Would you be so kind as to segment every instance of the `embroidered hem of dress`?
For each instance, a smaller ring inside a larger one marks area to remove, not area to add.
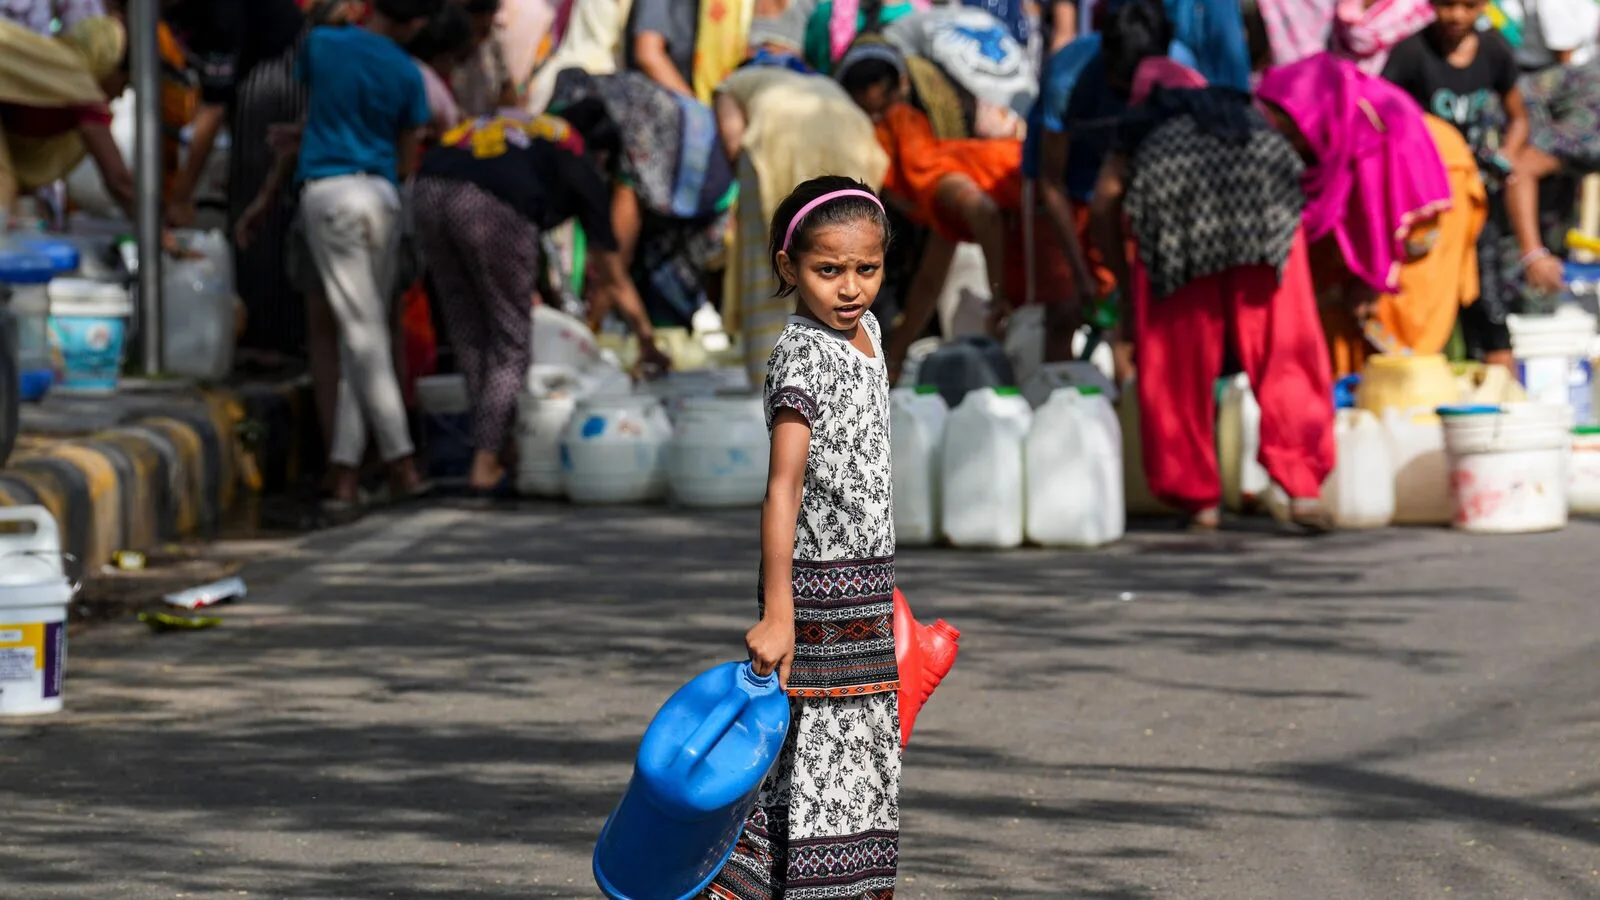
[[[900,686],[899,680],[864,685],[830,688],[792,688],[786,690],[786,696],[796,699],[832,699],[861,696],[898,691]]]

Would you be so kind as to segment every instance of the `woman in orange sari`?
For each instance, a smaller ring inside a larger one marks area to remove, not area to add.
[[[1379,295],[1370,307],[1356,309],[1354,317],[1345,309],[1323,308],[1323,324],[1327,331],[1336,377],[1361,372],[1368,357],[1376,352],[1426,354],[1442,353],[1451,336],[1461,309],[1474,303],[1479,297],[1479,262],[1475,244],[1488,216],[1488,197],[1473,154],[1456,127],[1430,114],[1424,122],[1444,163],[1451,194],[1452,208],[1414,227],[1406,245],[1408,255],[1399,272],[1399,291]]]
[[[949,252],[959,242],[976,242],[984,252],[994,312],[1002,316],[1021,293],[1007,269],[1008,233],[1005,213],[1020,211],[1022,195],[1022,141],[1014,139],[940,139],[928,115],[907,100],[908,69],[905,58],[896,49],[874,36],[859,39],[838,63],[837,74],[842,86],[874,121],[879,142],[889,156],[890,162],[882,193],[916,224],[930,227]],[[896,328],[886,351],[891,372],[897,371],[911,340],[922,331],[931,316],[949,259],[940,267],[932,263],[936,253],[930,248],[916,281],[907,298],[904,323]],[[940,284],[930,283],[935,274]]]

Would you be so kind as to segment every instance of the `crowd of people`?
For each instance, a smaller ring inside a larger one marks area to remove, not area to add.
[[[504,490],[515,395],[530,357],[527,305],[540,301],[629,326],[654,368],[670,365],[653,340],[654,328],[686,325],[709,302],[744,343],[748,373],[758,382],[790,311],[764,255],[775,204],[797,185],[824,173],[855,178],[881,193],[897,234],[886,264],[885,363],[896,377],[914,340],[928,333],[959,243],[982,248],[996,332],[1018,306],[1044,304],[1050,357],[1066,358],[1086,306],[1121,297],[1120,376],[1139,370],[1151,488],[1204,525],[1215,520],[1215,473],[1207,469],[1211,376],[1245,370],[1265,399],[1264,454],[1280,485],[1310,506],[1331,455],[1325,386],[1377,352],[1455,353],[1496,365],[1510,363],[1509,311],[1546,308],[1562,290],[1561,235],[1574,207],[1574,177],[1600,166],[1600,8],[1586,0],[1258,0],[1235,7],[1184,0],[376,0],[165,0],[160,31],[168,223],[193,223],[197,186],[222,132],[230,134],[228,210],[247,321],[242,347],[308,359],[331,457],[330,509],[356,511],[369,430],[400,494],[426,492],[407,415],[412,383],[448,347],[474,398],[474,490]],[[110,133],[107,104],[128,82],[122,0],[4,0],[0,16],[0,207],[92,158],[113,198],[131,212],[134,180]]]

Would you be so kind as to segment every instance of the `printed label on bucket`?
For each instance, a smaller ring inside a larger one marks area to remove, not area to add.
[[[58,698],[62,695],[65,655],[65,623],[54,622],[0,626],[0,712],[15,712],[28,711],[44,702]]]

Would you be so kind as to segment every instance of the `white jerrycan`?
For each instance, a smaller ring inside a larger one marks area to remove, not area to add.
[[[940,535],[940,452],[944,429],[949,410],[935,387],[930,385],[914,388],[896,388],[891,393],[891,440],[894,516],[897,544],[904,546],[925,546],[936,542]]]
[[[1000,549],[1017,547],[1023,542],[1025,491],[1024,446],[1033,413],[1016,388],[1001,387],[973,389],[947,419],[941,456],[941,517],[946,538],[957,547]]]
[[[1031,542],[1046,546],[1095,547],[1121,539],[1125,525],[1123,486],[1121,432],[1115,411],[1098,387],[1060,388],[1035,412],[1025,447],[1026,495],[1026,535]]]

